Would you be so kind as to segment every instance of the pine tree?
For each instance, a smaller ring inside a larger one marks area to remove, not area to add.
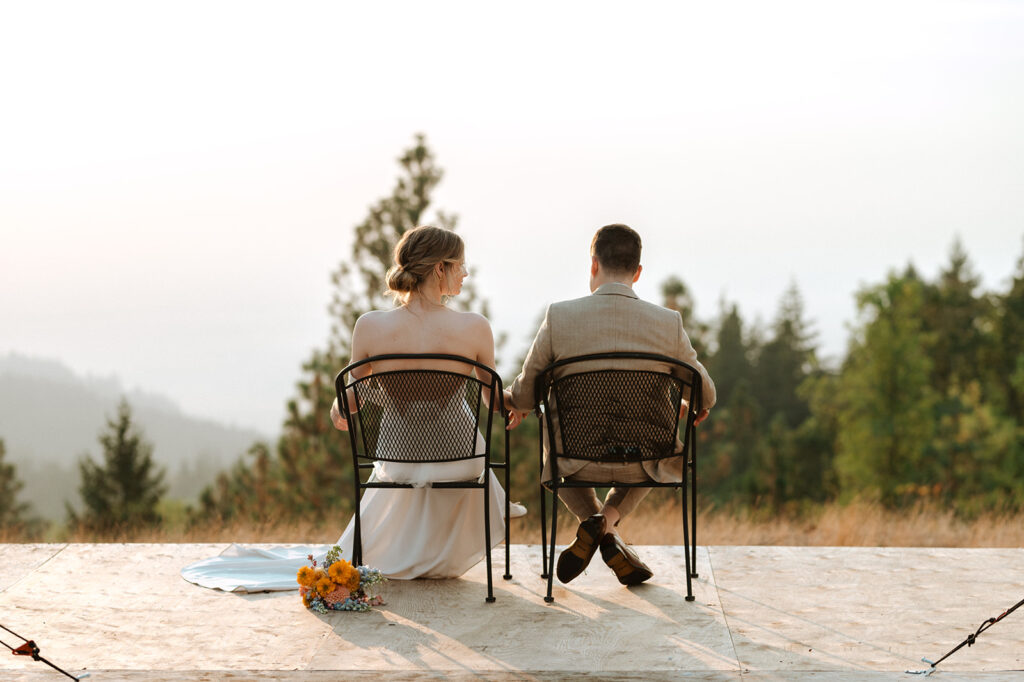
[[[743,327],[743,321],[735,304],[726,311],[723,305],[716,336],[716,347],[714,353],[707,359],[707,368],[715,383],[718,400],[724,404],[728,403],[734,389],[738,382],[745,379],[748,383],[752,380],[753,372],[752,355],[757,349],[752,347]]]
[[[287,402],[287,416],[274,458],[257,446],[251,451],[260,470],[253,473],[244,461],[219,477],[215,486],[203,492],[199,516],[227,518],[234,517],[292,519],[304,517],[324,518],[327,514],[351,510],[352,471],[347,436],[335,430],[329,419],[329,409],[335,397],[335,376],[349,360],[352,328],[360,315],[371,310],[390,307],[394,304],[386,294],[385,273],[392,263],[394,246],[407,231],[425,223],[434,190],[444,175],[422,135],[416,135],[414,143],[398,160],[402,170],[391,193],[372,205],[365,220],[356,226],[351,254],[331,273],[332,299],[329,307],[331,330],[325,348],[315,350],[303,367],[297,396]],[[471,281],[453,303],[463,309],[474,309],[487,315],[486,303],[478,299]],[[433,224],[450,229],[456,228],[457,216],[437,210]],[[264,501],[259,504],[247,490],[255,477],[264,491]]]
[[[1024,255],[1017,262],[1014,275],[1007,293],[996,297],[993,314],[994,322],[994,342],[992,346],[992,360],[984,364],[991,368],[991,381],[1006,413],[1020,423],[1024,423]]]
[[[4,441],[0,438],[0,530],[7,529],[19,529],[29,522],[27,515],[29,510],[29,504],[18,501],[18,496],[24,485],[22,481],[18,479],[15,466],[5,462],[6,451]]]
[[[686,284],[678,276],[671,276],[661,284],[661,292],[663,300],[663,306],[680,313],[684,327],[691,342],[700,357],[707,352],[706,338],[708,333],[707,325],[699,321],[695,315],[695,302]]]
[[[159,524],[161,520],[156,507],[166,490],[163,481],[166,472],[156,466],[152,457],[152,445],[143,439],[143,435],[133,423],[131,409],[126,400],[122,399],[118,407],[116,417],[107,420],[107,429],[97,438],[103,449],[102,462],[98,464],[87,456],[78,463],[82,482],[79,489],[84,508],[81,516],[68,505],[68,527],[99,533],[126,531]]]
[[[837,395],[839,380],[838,375],[820,368],[800,385],[799,394],[808,404],[810,415],[794,432],[794,464],[792,498],[820,502],[833,498],[837,491],[834,464],[838,431],[839,400]]]
[[[978,380],[985,367],[992,337],[988,330],[992,307],[989,297],[976,294],[981,279],[975,272],[960,240],[956,239],[951,246],[948,265],[941,271],[937,283],[924,285],[924,304],[922,310],[923,329],[931,335],[930,354],[933,363],[931,384],[941,397],[952,391],[959,391],[970,382]]]
[[[887,505],[903,501],[904,492],[937,479],[936,465],[925,456],[933,435],[933,413],[935,395],[930,383],[932,364],[929,354],[929,339],[923,328],[923,284],[911,268],[902,276],[891,275],[884,284],[862,290],[856,298],[861,319],[838,383],[842,402],[839,412],[836,465],[844,495],[850,497],[861,493],[879,497]]]
[[[783,413],[788,428],[796,428],[811,414],[806,401],[798,395],[798,389],[817,366],[816,354],[808,322],[804,319],[803,300],[794,282],[783,294],[772,330],[772,338],[760,348],[756,370],[756,396],[764,405],[771,406],[769,416],[772,420],[774,414]]]

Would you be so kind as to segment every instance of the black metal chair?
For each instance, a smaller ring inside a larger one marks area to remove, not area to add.
[[[694,600],[691,577],[696,577],[695,504],[692,508],[694,526],[688,522],[687,483],[689,477],[694,502],[696,493],[695,418],[700,411],[702,380],[696,369],[674,358],[656,354],[629,352],[612,352],[571,357],[553,363],[544,369],[536,384],[538,417],[544,421],[541,433],[541,472],[546,431],[552,478],[541,485],[542,578],[547,579],[547,602],[553,601],[552,592],[557,524],[558,490],[564,487],[634,487],[675,488],[681,490],[685,567],[687,583],[686,601]],[[615,482],[578,480],[559,475],[559,459],[569,458],[594,462],[643,462],[680,456],[685,457],[681,481],[665,483],[653,481],[632,484]],[[547,535],[546,488],[550,493],[552,502],[550,544]],[[680,406],[686,400],[685,420],[680,420]],[[649,365],[652,369],[636,369],[640,365]]]
[[[510,580],[509,496],[509,442],[506,434],[504,461],[491,461],[491,434],[494,421],[505,424],[504,416],[495,420],[493,406],[497,406],[499,416],[505,414],[501,379],[495,371],[477,362],[460,356],[441,354],[384,354],[350,364],[337,375],[335,384],[339,408],[348,421],[352,452],[355,492],[353,565],[362,564],[360,501],[364,490],[371,488],[406,489],[416,487],[411,483],[374,480],[367,475],[377,461],[416,464],[455,462],[483,458],[483,475],[469,480],[430,482],[430,488],[480,489],[484,497],[484,539],[487,568],[487,602],[494,602],[492,573],[490,517],[490,474],[492,469],[504,469],[505,499],[505,533],[506,555],[504,579]],[[421,369],[407,369],[377,372],[355,379],[350,378],[352,371],[366,364],[387,360],[455,361],[481,371],[486,380],[458,372]],[[477,446],[478,431],[483,439],[483,453]]]

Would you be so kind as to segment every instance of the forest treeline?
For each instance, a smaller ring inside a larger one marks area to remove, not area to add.
[[[724,304],[715,320],[695,320],[693,301],[683,280],[671,276],[662,285],[663,305],[677,309],[718,387],[719,403],[700,433],[699,468],[701,503],[778,513],[830,501],[870,500],[894,507],[925,501],[947,505],[965,515],[994,510],[1018,510],[1024,502],[1024,261],[1020,262],[1006,291],[984,291],[960,242],[954,242],[943,270],[931,280],[910,266],[856,292],[857,313],[847,351],[838,366],[822,366],[810,319],[795,285],[783,294],[773,321],[764,329],[743,319],[736,304]],[[401,158],[402,174],[391,194],[373,204],[365,221],[356,227],[352,253],[333,275],[332,332],[327,344],[309,358],[278,444],[256,444],[247,457],[204,492],[195,519],[289,519],[349,512],[352,504],[351,465],[347,439],[333,429],[328,418],[335,374],[348,360],[348,334],[360,313],[385,304],[383,278],[395,243],[405,231],[425,221],[432,193],[443,174],[421,136]],[[513,499],[537,500],[537,420],[530,419],[512,433]],[[433,222],[455,228],[456,216],[439,211]],[[473,293],[455,302],[486,311]]]
[[[811,321],[795,284],[784,292],[771,323],[759,326],[743,319],[736,304],[723,302],[715,319],[696,319],[693,300],[682,278],[670,277],[662,283],[662,305],[679,310],[693,342],[716,384],[719,402],[699,431],[699,503],[769,515],[798,513],[828,502],[871,501],[894,509],[924,502],[953,510],[965,517],[993,511],[1020,512],[1024,498],[1024,255],[1005,290],[984,291],[961,243],[952,243],[946,265],[931,279],[908,265],[856,292],[856,311],[845,356],[827,367],[821,360]],[[352,507],[352,468],[347,436],[334,430],[327,415],[334,396],[334,375],[348,362],[350,330],[361,313],[391,304],[384,294],[384,277],[394,245],[406,230],[427,222],[457,229],[457,215],[431,209],[432,194],[443,175],[422,135],[400,157],[401,173],[392,192],[372,205],[365,220],[355,227],[352,251],[332,274],[331,331],[323,346],[313,351],[305,363],[277,443],[259,442],[201,493],[198,505],[187,511],[192,526],[245,521],[267,524],[336,517],[339,526]],[[531,418],[511,434],[513,498],[536,504],[538,495],[537,421]],[[13,467],[4,464],[0,440],[0,528],[25,515]],[[130,523],[160,523],[155,507],[162,482],[150,472],[143,509],[131,507]],[[130,414],[125,407],[111,423],[110,451],[130,432]],[[88,488],[102,485],[103,477],[83,463],[82,499],[107,499]],[[487,314],[486,304],[471,288],[452,303]],[[80,519],[69,510],[70,523],[108,529],[95,513]]]
[[[716,505],[750,505],[772,512],[830,500],[847,502],[857,497],[896,507],[922,502],[935,503],[968,516],[984,511],[1018,511],[1024,501],[1024,413],[1024,261],[1019,261],[1007,291],[985,292],[959,240],[952,244],[948,261],[934,279],[924,277],[910,265],[856,292],[857,315],[846,352],[837,368],[822,367],[798,291],[793,286],[784,294],[771,327],[763,333],[746,325],[732,305],[701,338],[719,391],[719,405],[702,436],[701,488]]]

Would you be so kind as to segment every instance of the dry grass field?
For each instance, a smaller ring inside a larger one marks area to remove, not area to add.
[[[698,545],[719,545],[937,547],[1024,547],[1024,514],[985,514],[971,520],[960,519],[951,512],[933,505],[923,505],[903,510],[890,510],[876,504],[860,502],[842,506],[830,503],[799,515],[769,515],[760,513],[705,510],[698,514]],[[248,523],[214,525],[188,529],[174,523],[160,529],[101,536],[78,534],[47,537],[47,541],[90,542],[138,542],[181,543],[212,542],[329,544],[335,542],[348,519],[341,518],[298,524]],[[682,544],[681,512],[677,502],[658,501],[653,494],[633,515],[623,520],[620,527],[623,537],[632,544]],[[512,541],[516,544],[540,543],[540,508],[531,507],[526,517],[512,520]],[[559,514],[559,543],[568,542],[575,530],[575,520],[563,507]],[[14,532],[0,530],[0,542],[22,542],[26,539]]]

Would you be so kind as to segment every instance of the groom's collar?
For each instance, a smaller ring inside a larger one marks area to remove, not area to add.
[[[592,295],[618,295],[638,299],[637,295],[631,287],[617,282],[610,282],[602,285],[595,290]]]

